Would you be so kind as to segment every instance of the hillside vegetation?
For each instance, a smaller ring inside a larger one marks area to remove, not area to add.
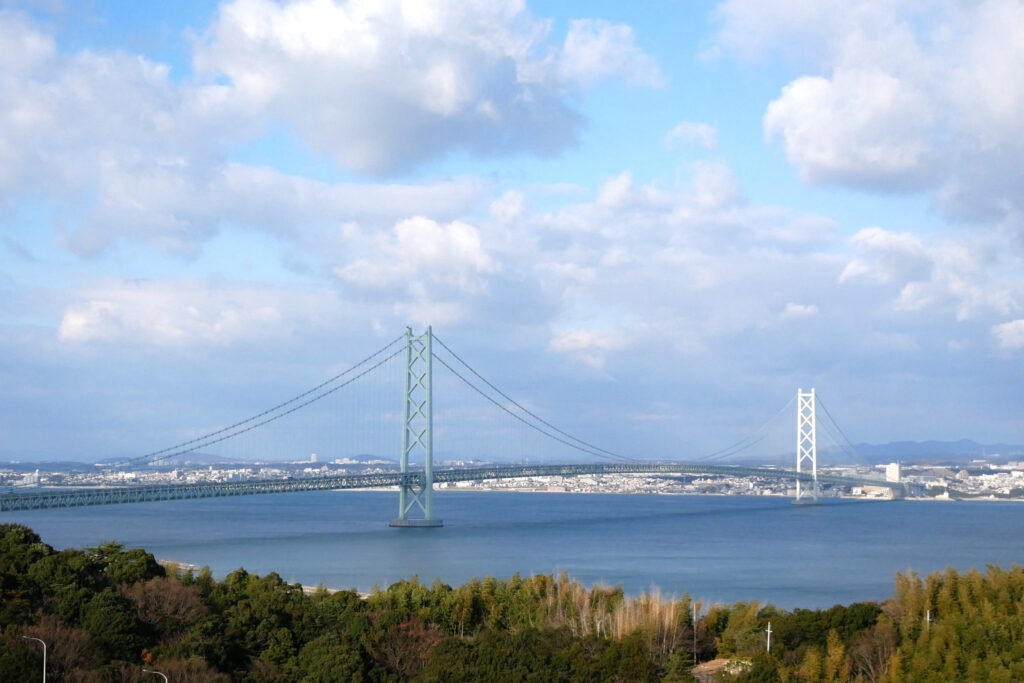
[[[894,596],[882,604],[860,603],[823,610],[783,610],[756,602],[706,606],[650,594],[628,599],[619,588],[585,587],[563,575],[473,580],[461,586],[424,585],[414,577],[363,597],[352,591],[304,593],[300,585],[287,583],[274,573],[261,577],[239,569],[218,582],[208,570],[170,574],[147,552],[114,544],[56,552],[27,527],[8,523],[0,526],[0,681],[37,681],[43,662],[40,645],[21,636],[37,637],[48,643],[48,680],[114,682],[153,680],[142,667],[164,671],[173,682],[259,681],[689,681],[694,659],[730,658],[739,664],[727,681],[1024,681],[1024,569],[976,571],[897,575]],[[772,624],[772,653],[765,653],[765,629]]]

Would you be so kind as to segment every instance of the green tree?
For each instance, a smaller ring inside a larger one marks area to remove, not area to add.
[[[84,607],[81,623],[82,629],[89,634],[91,641],[97,648],[103,659],[110,660],[137,661],[144,646],[142,625],[136,617],[132,606],[128,600],[112,589],[104,589],[92,597]]]
[[[358,645],[340,638],[337,634],[329,633],[312,640],[303,647],[297,658],[297,665],[293,671],[293,679],[306,683],[361,683],[366,680],[362,652]]]
[[[113,584],[125,584],[130,585],[167,575],[165,569],[157,563],[153,555],[141,549],[132,549],[112,555],[106,563],[104,571],[109,581]]]

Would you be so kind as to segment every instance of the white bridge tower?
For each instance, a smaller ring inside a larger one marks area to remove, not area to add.
[[[432,399],[433,390],[432,377],[432,329],[428,326],[424,334],[414,336],[410,328],[406,328],[405,382],[400,465],[403,481],[399,487],[399,516],[390,522],[391,527],[442,527],[444,522],[433,517],[432,499],[433,487],[433,422]],[[423,460],[423,471],[414,473],[410,468],[411,455]],[[410,517],[409,513],[418,507],[422,517]]]
[[[797,420],[796,469],[798,474],[810,469],[813,479],[810,492],[804,491],[803,482],[797,478],[795,504],[817,503],[819,496],[819,487],[817,477],[816,414],[816,405],[815,388],[805,393],[801,387],[798,391]]]

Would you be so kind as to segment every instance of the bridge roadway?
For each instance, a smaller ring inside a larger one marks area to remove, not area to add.
[[[161,501],[308,491],[392,487],[404,483],[422,485],[424,474],[420,472],[384,473],[210,483],[73,488],[55,491],[11,492],[0,495],[0,512]],[[656,463],[566,464],[562,465],[500,466],[434,470],[434,483],[545,476],[571,476],[613,474],[653,473],[791,479],[812,482],[811,474],[781,469],[688,463]],[[880,486],[902,491],[902,484],[868,479],[819,474],[818,483],[845,486]]]

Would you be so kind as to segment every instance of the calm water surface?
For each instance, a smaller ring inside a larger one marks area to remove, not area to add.
[[[586,583],[620,584],[633,595],[656,586],[665,594],[690,594],[710,601],[765,600],[784,607],[820,607],[890,596],[895,572],[910,569],[923,573],[951,566],[960,569],[1024,562],[1024,504],[976,502],[834,502],[814,507],[795,506],[783,498],[463,492],[437,492],[434,506],[446,527],[438,529],[392,529],[385,524],[397,511],[396,492],[314,492],[0,514],[0,522],[19,522],[32,527],[53,547],[81,547],[115,539],[131,547],[143,547],[162,558],[209,566],[220,577],[239,567],[261,575],[275,570],[287,581],[366,590],[418,574],[427,583],[438,577],[452,586],[482,575],[502,577],[564,571]]]

